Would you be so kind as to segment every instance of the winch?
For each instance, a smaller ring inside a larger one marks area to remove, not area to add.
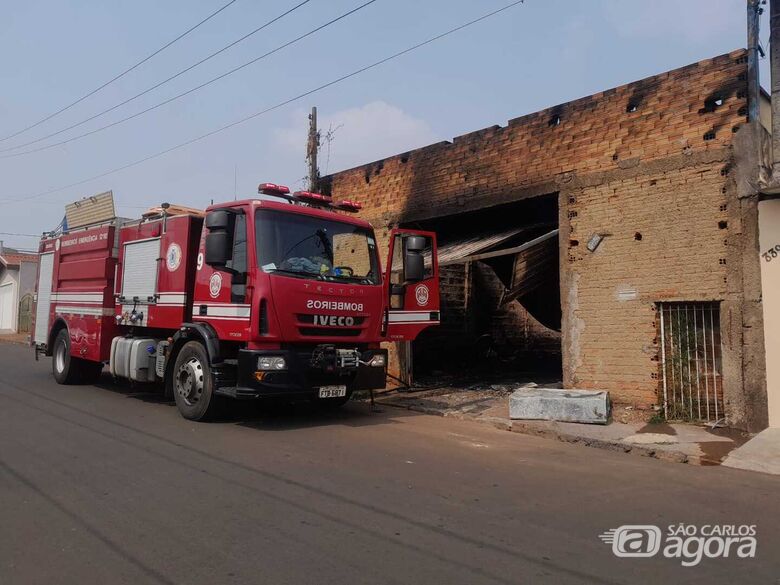
[[[310,365],[313,369],[317,369],[330,373],[344,371],[350,372],[358,369],[361,353],[356,349],[347,349],[337,348],[333,345],[327,344],[323,344],[315,347],[311,355]]]

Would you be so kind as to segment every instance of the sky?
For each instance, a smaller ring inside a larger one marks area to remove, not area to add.
[[[362,4],[366,0],[312,0],[264,30],[165,85],[87,124],[26,148],[8,150],[74,124],[143,91],[298,4],[301,0],[238,0],[208,22],[116,82],[49,121],[0,143],[0,224],[0,233],[37,234],[55,227],[63,216],[65,203],[112,189],[120,216],[137,217],[144,208],[166,201],[197,207],[224,200],[254,196],[259,182],[277,182],[298,190],[304,186],[307,116],[311,106],[318,106],[320,129],[332,136],[323,145],[319,167],[323,175],[444,140],[564,102],[746,46],[746,0],[531,0],[376,68],[161,157],[79,185],[40,195],[136,161],[278,104],[505,5],[512,0],[378,0],[342,20],[211,85],[129,121],[61,146],[19,156],[9,156],[93,130],[159,103],[269,51]],[[0,25],[0,138],[13,134],[88,93],[182,33],[225,4],[227,0],[32,0],[5,4]],[[36,248],[36,237],[0,235],[5,246]],[[762,21],[761,44],[768,45],[768,6]],[[762,85],[768,86],[768,61],[761,62]]]

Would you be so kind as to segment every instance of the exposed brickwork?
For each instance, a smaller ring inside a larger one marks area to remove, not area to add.
[[[655,303],[661,301],[723,300],[726,295],[727,228],[720,227],[727,218],[727,195],[721,192],[725,182],[718,165],[706,164],[609,182],[579,190],[574,203],[568,205],[569,241],[578,240],[578,246],[568,245],[568,272],[573,275],[568,293],[570,302],[577,301],[568,316],[572,323],[584,323],[578,335],[577,349],[571,352],[572,371],[571,384],[578,387],[619,389],[619,400],[648,406],[656,403],[658,382],[653,375],[658,373]],[[592,234],[603,234],[604,239],[593,253],[588,250],[587,243]]]
[[[746,52],[740,50],[509,121],[506,126],[496,126],[326,177],[325,188],[337,196],[356,198],[364,203],[363,215],[377,226],[381,238],[388,225],[450,215],[551,193],[559,193],[561,287],[564,381],[568,387],[607,388],[615,401],[647,406],[657,403],[658,376],[655,302],[667,300],[723,300],[724,390],[731,404],[751,404],[743,384],[745,361],[741,348],[745,316],[757,313],[745,304],[742,267],[751,257],[755,230],[741,224],[745,219],[732,176],[734,138],[746,119]],[[587,241],[596,232],[606,236],[594,254],[586,250]],[[730,411],[731,420],[746,420],[744,411]]]
[[[443,142],[326,177],[325,184],[335,195],[356,197],[364,203],[363,216],[380,225],[406,218],[430,217],[497,204],[545,192],[557,191],[556,183],[565,184],[572,174],[611,170],[679,153],[722,148],[731,144],[733,128],[745,121],[746,82],[739,77],[745,73],[744,50],[731,53],[512,120],[505,126],[495,126],[455,138],[452,142]],[[704,135],[714,131],[715,139],[705,140]],[[627,112],[628,104],[636,105],[636,112]],[[718,107],[712,98],[723,98],[723,103]],[[561,120],[557,125],[549,124],[557,117]]]

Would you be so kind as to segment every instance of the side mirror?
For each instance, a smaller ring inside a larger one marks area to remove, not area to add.
[[[426,238],[419,236],[409,236],[404,239],[404,282],[419,282],[425,278],[424,256],[423,252],[426,246]]]
[[[210,231],[221,230],[228,230],[231,226],[235,215],[227,210],[222,209],[208,213],[205,220],[205,225]]]
[[[232,259],[235,214],[225,210],[218,210],[209,213],[206,217],[205,224],[209,232],[206,236],[205,241],[205,263],[212,266],[223,267]]]

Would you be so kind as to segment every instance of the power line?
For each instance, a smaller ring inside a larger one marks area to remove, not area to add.
[[[109,85],[113,83],[151,59],[217,15],[237,1],[238,0],[231,0],[195,25],[133,65],[111,79],[64,107],[28,126],[10,135],[0,138],[0,142],[2,142],[19,135],[45,122],[62,113],[100,91]]]
[[[10,236],[27,237],[40,238],[40,234],[32,234],[18,233],[4,232],[0,232],[0,236]]]
[[[372,4],[378,0],[369,0],[357,7],[269,51],[224,73],[174,96],[138,112],[87,132],[69,138],[64,140],[21,152],[2,155],[0,159],[7,158],[13,158],[47,150],[73,142],[108,129],[141,116],[197,91],[276,53],[300,41]]]
[[[304,0],[285,12],[268,21],[264,24],[234,41],[152,86],[98,113],[66,127],[31,141],[3,149],[0,149],[0,153],[9,152],[35,144],[73,129],[91,121],[127,104],[164,85],[215,57],[275,23],[312,0]]]
[[[40,197],[84,184],[144,163],[195,143],[273,111],[300,100],[322,90],[342,82],[416,50],[503,12],[524,2],[524,0],[517,0],[513,2],[412,46],[317,87],[280,102],[275,105],[230,123],[204,134],[145,157],[82,180],[63,186],[51,189],[31,195],[10,199],[0,200],[0,204],[27,200]]]

